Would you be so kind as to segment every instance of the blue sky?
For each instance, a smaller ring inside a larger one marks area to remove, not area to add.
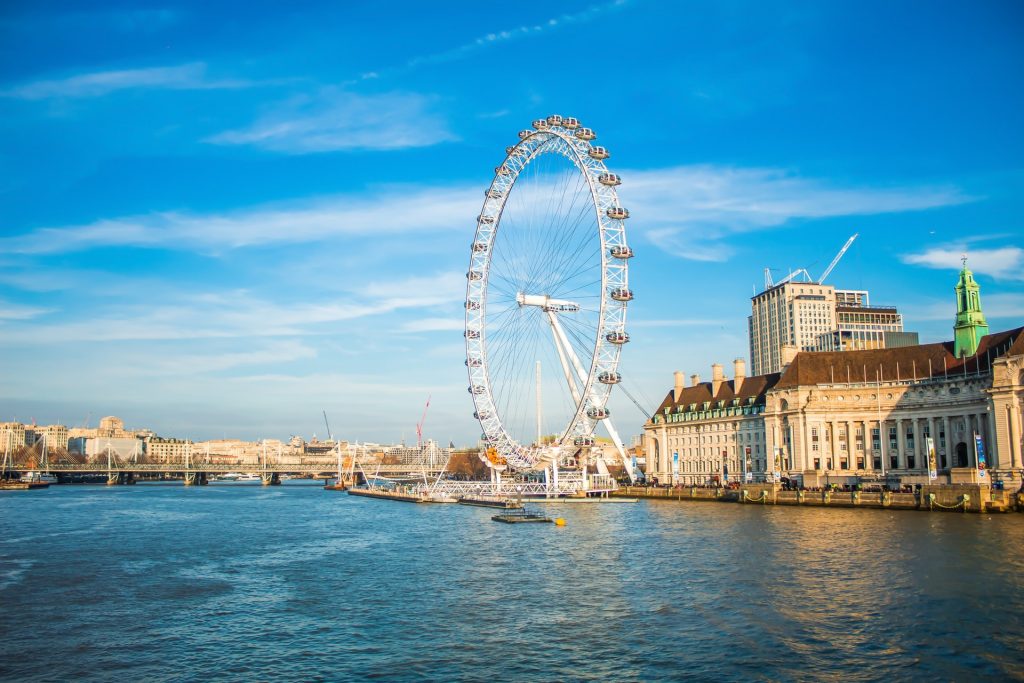
[[[428,394],[427,436],[469,445],[478,434],[465,384],[461,324],[468,251],[483,191],[517,131],[550,112],[575,116],[596,130],[624,181],[619,196],[631,212],[631,337],[621,365],[629,391],[653,408],[671,384],[674,369],[708,375],[710,363],[747,355],[745,328],[750,296],[769,266],[777,276],[799,266],[818,274],[853,231],[861,236],[829,279],[836,286],[870,289],[873,303],[898,305],[924,342],[951,338],[958,255],[968,252],[993,330],[1024,324],[1024,126],[1024,6],[1016,2],[667,3],[627,0],[603,3],[295,3],[3,3],[0,20],[0,418],[81,424],[111,413],[169,436],[266,438],[321,434],[325,408],[338,435],[362,440],[410,440]],[[611,399],[621,433],[637,434],[644,417],[621,393]]]

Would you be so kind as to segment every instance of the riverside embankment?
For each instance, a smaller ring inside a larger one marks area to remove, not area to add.
[[[777,485],[751,482],[736,489],[689,487],[624,487],[615,492],[615,496],[668,500],[836,508],[852,508],[965,512],[980,513],[1024,511],[1024,494],[1016,491],[994,490],[989,487],[974,484],[958,485],[926,485],[913,492],[823,490],[816,491],[786,490]]]

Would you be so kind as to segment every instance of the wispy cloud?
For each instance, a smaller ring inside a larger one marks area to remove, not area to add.
[[[627,172],[620,194],[637,215],[643,215],[645,225],[654,226],[646,232],[647,238],[665,251],[682,258],[700,261],[725,261],[734,253],[728,237],[741,233],[779,227],[792,220],[912,211],[963,203],[974,200],[953,186],[892,188],[836,187],[826,181],[801,177],[783,170],[767,168],[737,168],[707,165],[695,165],[665,169]]]
[[[436,53],[414,57],[406,63],[405,68],[414,68],[418,66],[444,63],[463,59],[483,49],[521,39],[540,35],[564,27],[591,22],[608,13],[622,8],[629,4],[631,0],[615,0],[606,3],[593,5],[577,13],[559,15],[537,23],[526,24],[482,35],[471,41],[451,49]],[[382,72],[371,72],[363,74],[363,78],[374,78],[391,73],[400,69],[393,69]]]
[[[345,195],[323,198],[292,205],[261,206],[229,213],[197,214],[170,212],[102,220],[82,225],[43,228],[18,236],[0,238],[0,252],[28,254],[66,253],[108,246],[126,246],[180,250],[205,250],[213,252],[257,245],[311,242],[344,235],[390,235],[413,232],[420,234],[471,228],[475,214],[479,211],[482,196],[479,187],[402,187],[396,186],[364,195]]]
[[[361,95],[335,87],[327,87],[312,96],[306,95],[294,97],[274,107],[248,128],[223,132],[206,139],[209,143],[225,145],[251,145],[273,151],[295,154],[348,150],[390,150],[429,146],[456,139],[443,118],[432,111],[433,98],[417,94],[397,92],[374,95]]]
[[[137,89],[201,90],[208,89],[226,89],[250,87],[257,84],[253,81],[226,79],[212,79],[207,76],[206,63],[198,62],[174,66],[92,72],[51,80],[40,80],[0,90],[0,97],[28,100],[38,100],[64,98],[70,99],[100,97],[120,90]]]
[[[8,320],[21,321],[29,320],[51,312],[51,309],[19,305],[8,302],[0,299],[0,321]]]
[[[465,279],[461,273],[444,272],[431,275],[369,283],[365,286],[351,291],[343,303],[313,303],[257,298],[244,291],[215,292],[182,297],[161,303],[138,303],[83,319],[6,328],[2,337],[3,344],[89,342],[277,337],[298,337],[332,333],[331,324],[406,310],[420,310],[438,306],[451,306],[464,295]]]
[[[999,279],[1024,280],[1024,248],[1013,246],[1006,246],[991,248],[974,249],[970,247],[971,241],[966,240],[958,243],[947,244],[927,249],[923,252],[903,255],[901,259],[904,263],[936,269],[959,270],[962,266],[962,257],[966,255],[968,259],[968,267],[973,271],[986,274]]]

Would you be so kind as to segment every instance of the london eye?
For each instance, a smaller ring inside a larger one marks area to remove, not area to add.
[[[465,304],[465,340],[469,387],[486,448],[502,463],[516,470],[583,466],[595,457],[595,428],[603,424],[632,477],[619,436],[613,426],[608,402],[613,387],[622,380],[618,368],[621,351],[630,338],[625,329],[628,302],[634,297],[628,285],[628,261],[634,255],[627,242],[625,224],[630,213],[619,202],[616,190],[622,179],[604,164],[610,155],[605,147],[595,144],[596,133],[573,118],[554,115],[534,121],[507,150],[485,195],[472,243]]]

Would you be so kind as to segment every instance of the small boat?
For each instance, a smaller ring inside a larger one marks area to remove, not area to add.
[[[554,519],[531,511],[524,507],[504,509],[500,514],[492,516],[491,520],[510,524],[525,523],[552,523]]]
[[[261,475],[252,473],[247,474],[243,474],[238,476],[236,480],[239,481],[262,481]]]
[[[515,509],[522,508],[522,503],[511,498],[507,498],[488,496],[466,496],[458,499],[458,503],[463,505],[485,507],[505,509]]]
[[[53,484],[58,482],[58,478],[54,475],[49,473],[43,473],[36,471],[28,471],[20,479],[21,482],[26,483],[40,483]]]
[[[50,486],[49,482],[34,481],[34,482],[11,479],[0,480],[0,490],[27,490],[44,489]]]
[[[243,477],[242,473],[228,472],[220,475],[216,477],[216,480],[221,481],[236,481]]]

